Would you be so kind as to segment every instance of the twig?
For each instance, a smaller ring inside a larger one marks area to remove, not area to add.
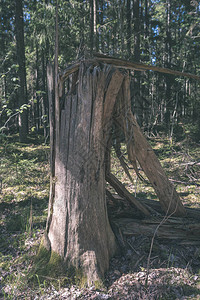
[[[200,165],[200,159],[195,162],[190,162],[179,164],[182,166],[190,165],[191,166],[196,165]]]
[[[137,267],[140,262],[141,261],[142,261],[145,256],[144,254],[143,256],[141,256],[135,264],[134,267],[134,269]]]
[[[18,112],[15,113],[8,118],[8,119],[4,124],[2,128],[5,128],[8,123],[11,119],[12,118],[20,113]]]
[[[174,212],[173,212],[169,215],[167,215],[169,211],[170,206],[172,201],[173,193],[173,189],[172,191],[171,200],[168,206],[168,208],[165,215],[162,220],[158,225],[155,230],[152,238],[151,243],[150,249],[147,262],[147,269],[146,276],[145,285],[147,288],[149,274],[150,260],[153,247],[154,242],[157,232],[161,225],[162,226],[176,211],[178,203],[177,204],[175,208]]]
[[[170,179],[169,178],[170,181],[181,184],[186,185],[193,185],[200,186],[200,184],[193,182],[186,182],[178,180]]]
[[[127,243],[136,254],[139,255],[139,252],[135,250],[133,246],[132,247],[131,242],[130,244],[128,240]]]
[[[0,195],[2,192],[2,179],[0,177]]]

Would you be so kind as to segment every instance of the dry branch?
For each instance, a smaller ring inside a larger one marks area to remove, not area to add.
[[[194,74],[183,72],[172,70],[167,68],[163,68],[145,64],[142,63],[130,62],[126,60],[122,59],[120,59],[104,55],[96,53],[95,55],[95,59],[99,62],[107,63],[108,64],[112,64],[113,66],[122,68],[135,70],[140,71],[145,71],[147,70],[154,71],[166,74],[169,74],[177,76],[181,76],[195,79],[199,81],[200,81],[200,76]]]
[[[146,207],[139,202],[123,185],[114,175],[110,173],[111,174],[106,174],[106,180],[116,191],[121,197],[126,199],[127,200],[132,204],[136,206],[144,215],[149,216],[150,214]]]

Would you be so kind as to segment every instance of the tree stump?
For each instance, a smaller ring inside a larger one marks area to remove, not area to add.
[[[63,107],[61,107],[60,116],[59,133],[59,137],[56,135],[55,175],[51,183],[55,185],[55,192],[53,201],[50,203],[48,220],[48,236],[51,246],[51,250],[59,254],[68,264],[73,266],[77,269],[81,268],[83,272],[87,277],[88,285],[93,282],[102,278],[109,265],[109,260],[115,253],[117,248],[114,235],[111,229],[108,219],[105,192],[105,166],[104,159],[110,124],[110,120],[116,97],[123,81],[123,74],[117,70],[105,65],[102,70],[100,66],[93,67],[82,63],[79,70],[78,79],[78,83],[75,94],[69,94],[64,101]]]
[[[61,84],[70,73],[76,72],[71,81],[71,87],[60,103],[58,88],[55,92],[55,105],[52,100],[51,106],[55,106],[55,116],[50,108],[50,124],[55,127],[49,129],[52,134],[51,141],[51,175],[49,205],[46,231],[47,243],[43,245],[54,253],[58,254],[67,265],[81,270],[86,279],[88,286],[102,279],[109,266],[109,260],[117,252],[117,245],[114,234],[109,224],[105,192],[105,173],[110,182],[119,193],[125,195],[145,216],[150,214],[147,208],[128,193],[122,185],[117,188],[118,182],[108,175],[109,169],[108,162],[112,128],[114,116],[113,112],[121,108],[119,112],[120,123],[125,135],[129,158],[137,173],[136,159],[138,160],[161,200],[161,204],[166,212],[182,214],[184,210],[178,196],[174,191],[174,187],[170,185],[158,160],[136,124],[130,108],[130,87],[127,72],[94,60],[86,60],[71,68],[61,77]],[[168,188],[161,192],[163,186],[159,179],[162,175]],[[49,87],[53,89],[51,80],[49,80]],[[50,100],[54,94],[49,90]],[[150,164],[152,159],[154,163]]]

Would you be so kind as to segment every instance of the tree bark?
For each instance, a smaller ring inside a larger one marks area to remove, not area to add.
[[[55,184],[54,180],[55,176],[55,94],[54,81],[53,70],[53,66],[50,62],[47,66],[47,86],[48,90],[49,110],[49,116],[50,136],[50,186],[49,200],[48,213],[48,217],[46,225],[46,230],[48,231],[49,230],[49,226],[51,222],[51,218],[52,216],[51,211],[53,208],[53,203],[55,195]]]
[[[102,278],[109,265],[109,259],[113,256],[117,249],[114,235],[112,231],[108,220],[105,193],[105,163],[104,163],[106,147],[109,135],[107,133],[110,129],[110,120],[116,97],[123,81],[124,75],[118,71],[110,67],[106,66],[101,71],[100,67],[89,67],[82,63],[79,70],[78,82],[79,82],[76,94],[70,95],[65,99],[64,107],[60,112],[60,121],[59,132],[55,130],[57,143],[55,161],[55,176],[51,183],[55,185],[55,193],[54,198],[49,209],[47,232],[51,247],[51,251],[57,253],[66,261],[68,265],[73,266],[77,269],[81,268],[83,272],[87,277],[87,283],[89,284]],[[57,134],[59,134],[59,140],[57,140]]]

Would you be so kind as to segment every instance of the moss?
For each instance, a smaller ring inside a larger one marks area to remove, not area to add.
[[[35,258],[35,262],[37,263],[41,263],[42,264],[46,262],[47,264],[50,258],[50,251],[47,250],[42,243],[41,243],[37,254]]]
[[[53,251],[52,250],[51,255],[49,261],[47,265],[47,273],[51,276],[55,278],[62,275],[66,275],[65,272],[66,271],[65,264],[61,256],[55,252]]]
[[[102,281],[101,280],[97,280],[94,282],[95,288],[95,289],[99,290],[103,290],[105,287]]]
[[[36,275],[39,276],[45,277],[45,276],[57,279],[60,276],[65,275],[65,269],[66,271],[65,265],[61,256],[55,252],[51,250],[50,243],[46,233],[45,233],[41,241],[38,252],[35,258],[35,263],[34,274],[38,274]]]
[[[75,269],[74,267],[74,281],[76,285],[80,288],[84,288],[87,287],[87,276],[83,273],[82,269],[78,268],[80,269]]]
[[[71,267],[70,272],[68,272],[69,277],[71,277],[72,283],[73,281],[75,285],[80,288],[80,289],[85,288],[91,285],[94,285],[96,289],[101,290],[105,288],[105,287],[102,280],[97,280],[93,282],[88,282],[88,279],[86,275],[81,268],[76,269],[78,268]]]

